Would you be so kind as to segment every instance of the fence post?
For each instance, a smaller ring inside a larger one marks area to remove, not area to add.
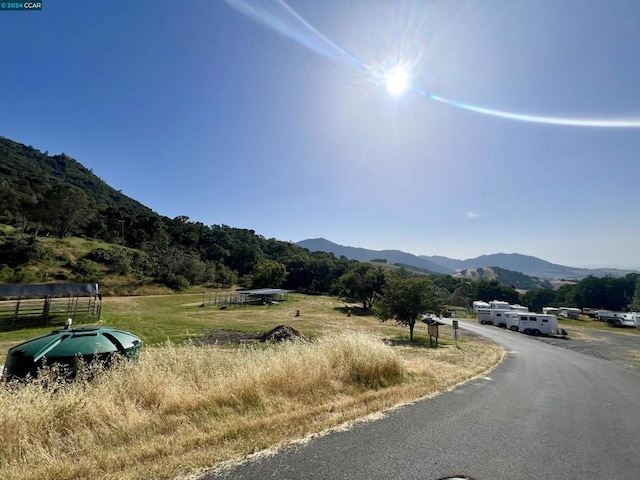
[[[13,325],[14,325],[14,327],[17,322],[19,314],[20,305],[21,297],[18,297],[16,301],[16,306],[14,314]]]

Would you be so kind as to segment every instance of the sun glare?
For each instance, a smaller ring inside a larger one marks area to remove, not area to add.
[[[397,69],[390,72],[386,75],[386,88],[389,94],[395,96],[402,94],[406,90],[408,86],[408,76],[405,70]]]

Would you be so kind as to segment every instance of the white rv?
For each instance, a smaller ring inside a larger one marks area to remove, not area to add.
[[[546,314],[557,315],[560,313],[560,309],[555,307],[543,307],[542,310],[543,314]]]
[[[519,314],[519,331],[526,334],[535,336],[542,335],[566,335],[565,331],[559,328],[557,318],[555,315],[535,314],[530,313],[526,314]]]

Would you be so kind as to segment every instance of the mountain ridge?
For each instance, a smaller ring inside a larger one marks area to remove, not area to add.
[[[338,256],[343,255],[348,258],[365,261],[369,261],[375,258],[385,259],[390,263],[402,263],[426,269],[435,273],[453,274],[460,270],[468,269],[496,267],[524,274],[528,276],[551,280],[578,280],[591,276],[601,277],[609,275],[619,277],[636,271],[609,268],[593,269],[579,268],[556,264],[547,261],[534,256],[517,253],[500,253],[484,255],[463,260],[440,256],[415,255],[410,253],[397,250],[372,250],[359,247],[353,247],[340,245],[323,238],[301,240],[297,244],[313,251],[324,251],[333,253]],[[396,260],[399,256],[404,260]],[[392,251],[393,255],[387,256]]]

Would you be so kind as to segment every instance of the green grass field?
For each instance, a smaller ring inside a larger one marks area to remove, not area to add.
[[[110,326],[132,332],[141,337],[147,346],[170,342],[180,344],[187,340],[200,337],[213,330],[229,330],[251,333],[265,333],[279,325],[288,325],[301,331],[307,338],[330,332],[340,332],[345,329],[371,332],[381,335],[396,338],[408,337],[408,329],[395,326],[391,323],[382,324],[370,314],[363,314],[357,306],[349,305],[354,315],[348,318],[346,304],[332,297],[295,294],[290,301],[270,306],[253,306],[220,308],[212,305],[202,306],[204,294],[192,294],[127,297],[104,297],[100,322],[90,323]],[[50,332],[55,326],[21,329],[8,332],[0,332],[0,351],[6,350],[18,342]],[[416,329],[418,343],[424,339],[419,324]]]

